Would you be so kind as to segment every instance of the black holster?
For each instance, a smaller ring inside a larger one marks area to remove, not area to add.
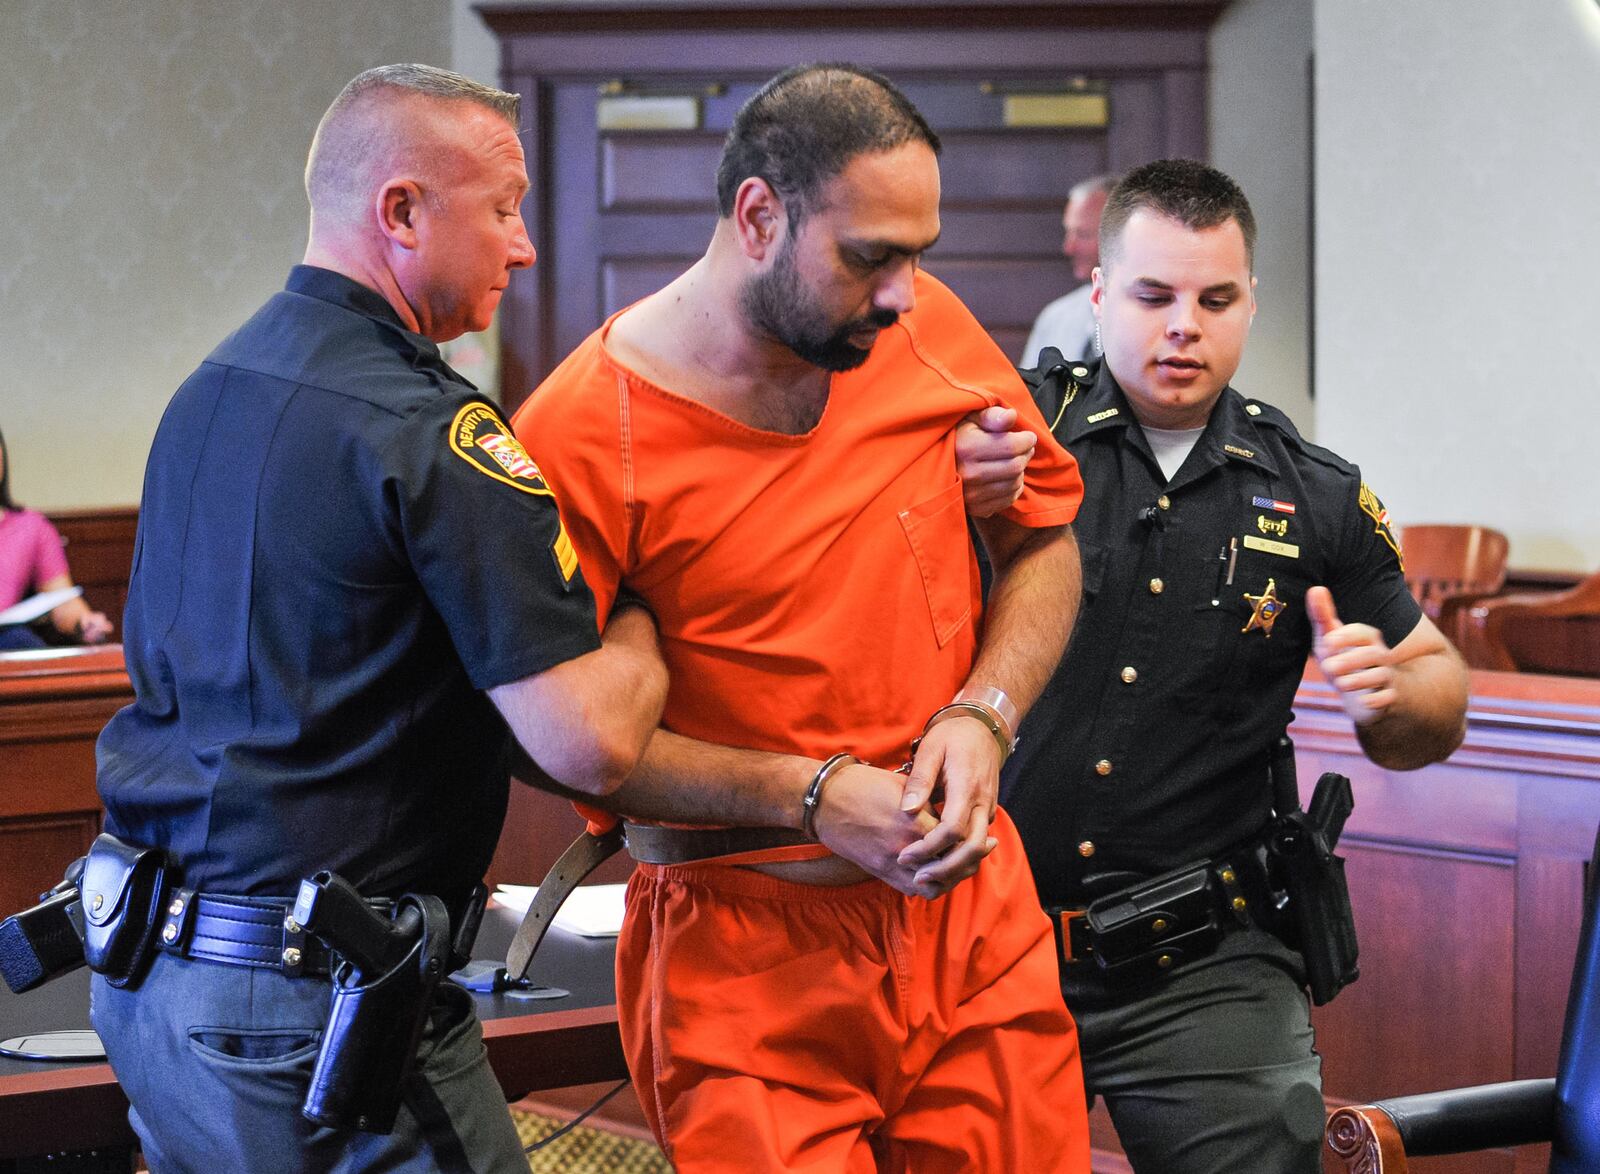
[[[162,849],[138,847],[104,832],[95,839],[87,856],[78,886],[84,924],[84,954],[87,965],[115,987],[135,988],[142,978],[153,954],[169,878],[168,859]]]
[[[1273,773],[1280,813],[1263,837],[1271,881],[1285,896],[1285,914],[1277,928],[1283,940],[1302,955],[1312,1002],[1323,1006],[1359,976],[1356,928],[1342,859],[1332,851],[1353,808],[1353,794],[1349,778],[1329,771],[1319,778],[1308,810],[1300,810],[1297,790],[1291,807],[1282,775],[1287,770],[1290,788],[1294,788],[1292,746],[1286,756],[1281,752],[1274,758]]]
[[[434,896],[409,894],[399,899],[392,931],[411,942],[402,955],[380,967],[344,961],[334,970],[332,1005],[302,1112],[308,1119],[327,1126],[387,1134],[393,1127],[438,984],[450,953],[449,916],[443,901]],[[324,934],[308,924],[335,951],[349,955],[335,934]]]

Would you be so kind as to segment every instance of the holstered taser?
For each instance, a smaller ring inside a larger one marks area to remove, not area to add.
[[[1284,736],[1275,747],[1271,765],[1277,816],[1264,839],[1270,877],[1286,898],[1285,918],[1277,928],[1281,936],[1303,956],[1312,1002],[1324,1005],[1359,976],[1356,929],[1342,859],[1333,852],[1354,803],[1349,778],[1329,771],[1319,778],[1308,810],[1300,809],[1292,743]]]
[[[328,871],[303,882],[291,916],[305,930],[315,934],[343,960],[332,972],[333,1001],[302,1112],[307,1119],[332,1127],[386,1134],[392,1130],[440,978],[444,975],[451,948],[449,914],[442,900],[432,895],[408,894],[398,900],[392,921],[378,913],[348,882]]]
[[[70,865],[62,882],[40,897],[39,904],[0,921],[0,974],[13,992],[19,994],[85,965],[83,920],[77,884],[86,858],[80,857]]]

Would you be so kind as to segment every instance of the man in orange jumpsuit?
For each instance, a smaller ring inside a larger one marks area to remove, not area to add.
[[[612,317],[549,377],[514,421],[546,473],[565,488],[563,513],[603,617],[621,585],[643,598],[657,616],[671,683],[664,719],[640,768],[611,799],[629,818],[670,825],[630,833],[630,850],[648,862],[692,856],[700,823],[758,831],[711,862],[641,863],[632,881],[616,967],[624,1044],[653,1132],[682,1171],[1087,1171],[1088,1144],[1075,1030],[1058,996],[1053,942],[1013,826],[995,804],[998,771],[1020,719],[1057,664],[1072,624],[1059,601],[1079,597],[1076,548],[1068,528],[1082,495],[1075,463],[1052,439],[1007,360],[959,301],[918,265],[939,234],[938,139],[914,107],[885,80],[846,65],[794,69],[770,82],[738,115],[718,171],[720,219],[705,257],[667,288]],[[978,581],[955,460],[955,427],[969,412],[1009,407],[1037,437],[1016,502],[979,526],[997,575],[981,626]]]

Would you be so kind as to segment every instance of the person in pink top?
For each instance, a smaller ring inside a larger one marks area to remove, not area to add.
[[[0,612],[34,594],[73,586],[61,538],[52,524],[38,511],[19,508],[10,492],[10,470],[3,435],[0,435]],[[51,623],[62,635],[91,645],[105,641],[112,632],[112,623],[103,613],[92,610],[80,596],[64,602],[49,613]],[[45,640],[24,624],[0,625],[0,651],[45,647]]]

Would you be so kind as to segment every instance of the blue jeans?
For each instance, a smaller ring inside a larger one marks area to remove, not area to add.
[[[332,991],[327,978],[287,978],[274,971],[188,960],[159,952],[138,990],[115,989],[97,975],[92,984],[90,1017],[131,1105],[129,1116],[152,1174],[244,1172],[471,1171],[475,1174],[526,1174],[528,1166],[501,1092],[492,1074],[470,995],[448,982],[440,984],[403,1107],[391,1135],[377,1135],[317,1126],[300,1114],[328,1011]]]

